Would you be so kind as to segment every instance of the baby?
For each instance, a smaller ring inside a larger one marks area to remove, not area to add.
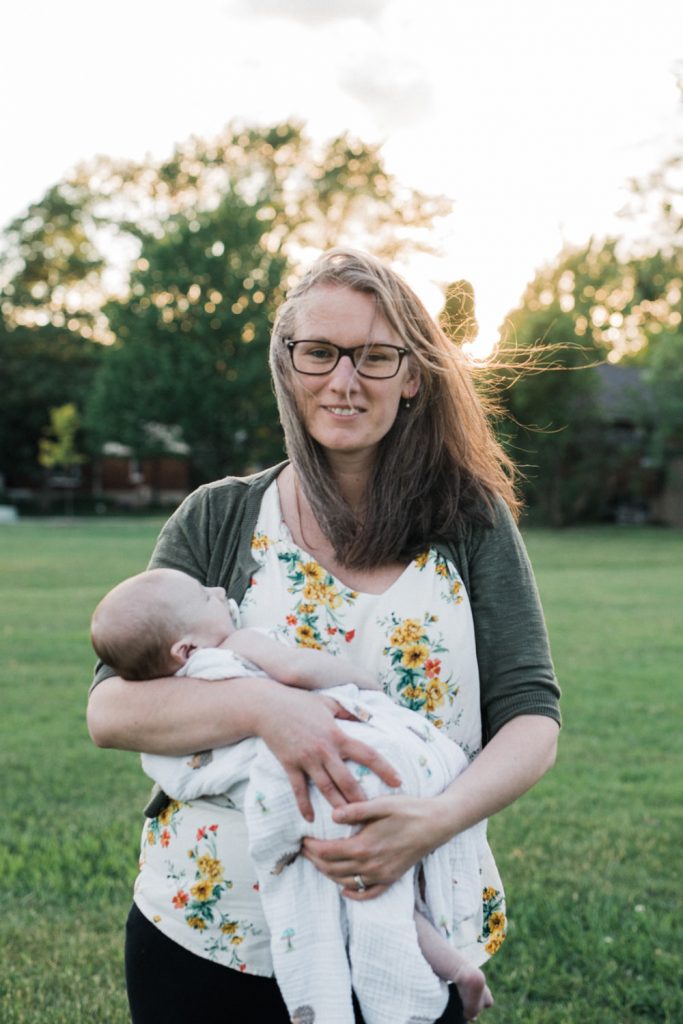
[[[251,738],[188,758],[142,754],[143,768],[174,800],[186,801],[225,793],[244,812],[264,910],[270,928],[276,978],[291,1014],[310,1006],[319,1020],[353,1020],[349,991],[354,987],[366,1020],[437,1019],[445,1007],[447,992],[437,978],[456,983],[467,1020],[494,1003],[483,974],[455,947],[458,923],[480,911],[481,898],[474,838],[470,829],[425,858],[418,871],[407,873],[378,898],[366,901],[343,900],[346,928],[339,913],[340,889],[298,854],[303,837],[339,838],[353,831],[332,821],[330,806],[313,786],[314,823],[304,821],[283,768],[260,738]],[[175,674],[210,679],[264,675],[286,685],[328,692],[351,717],[337,720],[340,728],[376,749],[400,771],[403,782],[400,792],[415,796],[437,795],[467,764],[464,753],[418,714],[398,706],[380,691],[374,675],[346,659],[323,651],[286,646],[288,641],[275,633],[238,627],[239,611],[221,587],[207,587],[182,572],[157,568],[125,580],[104,597],[95,610],[90,630],[97,655],[126,680],[143,680]],[[360,768],[367,798],[393,792],[377,776]],[[295,951],[275,941],[297,920],[297,933],[308,938]],[[334,951],[335,963],[315,962],[316,950]],[[378,972],[378,957],[391,948],[390,962]],[[438,921],[451,942],[432,922]]]

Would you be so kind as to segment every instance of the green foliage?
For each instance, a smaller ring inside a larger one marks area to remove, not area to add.
[[[101,353],[99,347],[66,329],[50,325],[39,328],[16,327],[10,331],[0,318],[0,364],[3,376],[3,399],[0,405],[0,471],[9,485],[20,485],[40,478],[37,460],[39,445],[51,409],[72,402],[82,409],[96,373]]]
[[[680,797],[680,684],[683,533],[658,530],[596,529],[528,534],[564,697],[559,763],[533,791],[490,821],[491,842],[506,885],[511,935],[485,971],[497,1003],[486,1015],[490,1024],[677,1024],[683,1017],[683,990],[676,983],[681,916],[675,902],[683,827]],[[122,935],[136,870],[141,812],[149,787],[134,754],[96,749],[88,739],[84,719],[85,694],[94,661],[87,634],[91,610],[110,585],[145,567],[160,521],[106,520],[77,524],[20,523],[0,530],[0,611],[7,651],[2,688],[4,730],[0,758],[4,790],[0,832],[0,889],[4,910],[0,923],[3,969],[0,975],[0,1019],[8,1024],[123,1024],[129,1019],[123,986]]]
[[[0,303],[7,327],[45,349],[59,337],[63,356],[67,350],[59,331],[71,333],[73,349],[88,339],[108,345],[87,406],[72,392],[51,396],[35,414],[44,425],[50,406],[74,400],[84,412],[88,449],[96,452],[106,440],[126,443],[138,454],[155,454],[154,425],[181,427],[199,480],[278,458],[282,448],[266,361],[269,315],[291,278],[290,270],[314,250],[350,242],[391,258],[414,248],[427,248],[422,232],[450,208],[445,200],[400,187],[384,166],[381,150],[345,134],[315,147],[298,122],[261,127],[230,125],[214,140],[188,139],[164,161],[131,162],[100,157],[76,169],[6,229],[0,248]],[[35,389],[21,371],[8,379],[15,405],[30,404]],[[35,432],[28,437],[28,447],[35,452]]]
[[[664,461],[667,454],[683,454],[683,333],[675,334],[667,333],[661,337],[648,360],[644,375],[652,391],[653,404],[656,409],[653,450],[658,460]]]
[[[603,363],[643,366],[671,366],[683,312],[683,250],[638,257],[621,255],[616,239],[564,252],[555,263],[541,270],[527,289],[519,308],[511,313],[505,330],[518,372],[511,373],[506,405],[513,421],[507,432],[513,456],[529,467],[527,495],[546,521],[557,525],[585,518],[602,518],[613,496],[612,483],[619,464],[628,462],[634,466],[646,455],[653,454],[647,438],[655,423],[659,436],[668,437],[679,421],[683,393],[669,389],[671,409],[667,412],[651,401],[645,387],[623,396],[620,410],[609,408],[597,365]],[[634,431],[628,445],[611,430],[615,418],[630,421]],[[664,373],[654,370],[643,373],[643,380],[665,390]]]
[[[76,407],[72,402],[61,406],[50,408],[50,426],[44,430],[46,436],[41,439],[39,445],[39,464],[48,470],[59,469],[68,471],[82,464],[86,457],[77,451],[76,438],[80,423]]]
[[[31,204],[25,214],[11,222],[4,231],[0,251],[0,299],[3,314],[10,323],[44,326],[49,322],[60,328],[69,323],[71,330],[84,330],[89,337],[94,320],[93,313],[103,289],[102,276],[106,264],[98,244],[92,210],[92,197],[83,185],[66,180],[51,187],[39,202]]]
[[[280,285],[287,265],[283,257],[269,253],[262,243],[262,224],[253,208],[231,193],[211,212],[175,215],[167,220],[162,233],[142,236],[141,253],[131,277],[129,298],[111,302],[104,308],[118,341],[104,352],[103,364],[87,406],[86,421],[94,443],[116,440],[130,446],[140,456],[156,453],[148,428],[149,422],[181,427],[183,439],[189,444],[197,477],[205,480],[279,458],[282,452],[275,402],[270,385],[267,358],[272,304],[280,297]]]

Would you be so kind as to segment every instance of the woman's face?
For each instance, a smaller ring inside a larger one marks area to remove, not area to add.
[[[396,417],[400,401],[416,394],[419,383],[418,375],[408,358],[403,358],[396,377],[385,379],[369,379],[358,374],[349,358],[341,358],[334,370],[322,376],[309,376],[292,372],[295,395],[300,413],[311,436],[327,450],[329,456],[364,458],[371,464],[379,441],[390,431]],[[321,285],[314,288],[302,299],[297,313],[294,340],[323,340],[331,342],[343,349],[361,346],[369,341],[405,347],[378,310],[374,296],[338,285]]]

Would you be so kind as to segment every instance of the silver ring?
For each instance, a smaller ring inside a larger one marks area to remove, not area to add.
[[[367,887],[360,874],[353,875],[353,880],[355,885],[356,891],[360,893],[366,891]]]

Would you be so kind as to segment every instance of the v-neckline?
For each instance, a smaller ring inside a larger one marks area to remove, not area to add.
[[[312,554],[295,541],[283,516],[279,490],[276,478],[271,485],[275,492],[273,497],[278,525],[281,535],[279,539],[290,545],[302,555],[302,560],[314,562],[331,578],[338,587],[352,592],[360,598],[367,599],[379,599],[390,593],[394,587],[401,583],[408,572],[415,564],[415,559],[411,560],[403,569],[399,576],[385,589],[376,593],[360,590],[346,583],[325,566]]]

